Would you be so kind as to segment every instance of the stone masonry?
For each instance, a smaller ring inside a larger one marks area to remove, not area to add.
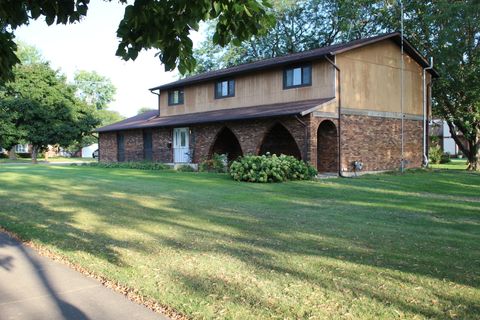
[[[324,172],[338,172],[338,120],[334,118],[324,118],[308,115],[300,118],[289,117],[223,122],[189,126],[191,131],[190,140],[190,148],[192,148],[192,162],[197,163],[210,157],[213,145],[218,134],[224,127],[228,127],[238,139],[243,154],[258,154],[266,135],[273,126],[279,123],[287,129],[294,139],[302,158]],[[398,119],[351,115],[342,115],[341,134],[342,171],[352,172],[353,168],[352,163],[357,159],[364,163],[363,171],[397,170],[400,166],[401,153],[400,130],[402,122]],[[421,166],[422,158],[422,122],[417,120],[405,120],[405,158],[409,168]],[[153,160],[159,162],[173,163],[172,136],[173,128],[152,128]],[[143,161],[143,130],[129,130],[123,132],[125,139],[125,161]],[[100,162],[117,162],[117,132],[100,133],[99,143],[100,147]],[[323,122],[322,130],[318,130]],[[321,149],[317,150],[319,145]]]

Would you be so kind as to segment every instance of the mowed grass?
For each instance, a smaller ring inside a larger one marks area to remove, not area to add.
[[[96,159],[91,158],[69,157],[71,158],[63,157],[50,157],[47,161],[42,157],[41,157],[37,159],[38,163],[44,163],[49,162],[47,163],[66,162],[94,162],[98,160]],[[22,158],[12,159],[4,158],[0,158],[0,164],[15,164],[30,163],[32,162],[31,158]]]
[[[194,319],[424,319],[478,319],[480,314],[480,174],[456,170],[421,170],[400,174],[369,175],[354,179],[335,179],[277,184],[253,184],[234,182],[225,175],[79,167],[0,166],[0,225],[24,238],[35,242],[98,274],[138,290],[140,294],[150,297]]]

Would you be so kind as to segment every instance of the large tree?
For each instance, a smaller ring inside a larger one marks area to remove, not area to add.
[[[434,58],[436,68],[442,76],[434,82],[433,99],[433,112],[435,116],[445,119],[449,125],[452,136],[461,151],[467,158],[469,163],[468,170],[480,170],[480,22],[480,2],[476,0],[451,1],[447,0],[424,1],[416,0],[404,1],[405,21],[405,34],[425,56]],[[398,3],[392,1],[382,7],[382,13],[376,17],[375,21],[387,30],[398,30],[400,26],[400,7]]]
[[[95,106],[97,110],[105,110],[113,100],[116,93],[116,88],[110,79],[97,73],[96,71],[90,71],[80,70],[75,73],[74,78],[74,83],[77,88],[77,94],[87,104]]]
[[[195,64],[192,54],[192,42],[189,36],[191,31],[198,30],[199,22],[211,20],[215,20],[215,35],[212,40],[216,44],[225,45],[230,42],[238,43],[264,31],[273,21],[272,17],[269,12],[269,5],[268,0],[243,0],[239,1],[225,0],[202,0],[198,1],[180,0],[136,0],[133,4],[125,6],[125,14],[118,27],[117,34],[120,41],[116,54],[126,60],[135,59],[141,50],[154,48],[159,50],[158,56],[167,70],[172,70],[177,66],[181,73],[192,70]],[[44,18],[47,25],[73,23],[79,21],[87,15],[89,0],[45,0],[41,1],[21,0],[6,0],[0,2],[0,80],[12,79],[12,66],[19,62],[15,54],[16,45],[14,41],[14,32],[18,27],[28,24],[30,20]],[[118,0],[125,5],[128,0]]]
[[[215,34],[214,29],[214,24],[207,25],[206,31],[207,37],[194,52],[197,63],[196,68],[190,74],[198,73],[228,67],[239,64],[317,48],[342,41],[347,41],[367,36],[379,32],[381,27],[372,21],[372,17],[380,8],[376,1],[368,0],[310,0],[306,1],[273,1],[273,10],[276,21],[275,25],[270,29],[268,33],[252,37],[238,45],[231,43],[224,47],[217,45],[212,45],[212,40]]]
[[[451,1],[447,0],[424,1],[416,0],[404,0],[405,35],[425,56],[435,58],[435,67],[442,77],[434,82],[433,99],[433,107],[434,115],[445,119],[450,126],[452,135],[460,149],[467,156],[470,170],[480,170],[480,30],[480,2],[476,0]],[[224,48],[211,45],[210,41],[204,42],[194,53],[199,62],[195,72],[201,72],[230,66],[236,64],[319,47],[342,41],[346,41],[387,32],[400,30],[401,12],[400,1],[392,0],[363,0],[357,1],[307,0],[281,6],[274,6],[278,23],[267,35],[254,37],[237,47],[231,45]]]
[[[32,160],[35,164],[39,152],[46,149],[48,145],[58,145],[66,147],[76,141],[80,141],[87,135],[100,123],[95,114],[95,108],[84,103],[75,96],[75,86],[68,84],[66,78],[50,67],[48,63],[17,65],[14,70],[16,80],[6,83],[2,93],[1,104],[5,108],[7,113],[18,114],[15,123],[16,130],[22,134],[23,140],[28,141],[32,146]]]

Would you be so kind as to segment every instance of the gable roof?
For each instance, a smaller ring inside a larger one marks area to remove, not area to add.
[[[337,44],[307,51],[295,53],[273,58],[261,60],[249,63],[239,65],[228,68],[207,72],[199,74],[166,84],[151,88],[150,91],[159,90],[165,90],[217,79],[234,76],[250,72],[255,71],[284,66],[294,63],[307,62],[328,56],[331,56],[378,42],[389,39],[393,41],[400,46],[402,38],[400,32],[393,32],[372,37],[360,39],[345,43]],[[404,38],[404,51],[408,54],[420,65],[425,68],[429,66],[428,62],[408,40]],[[435,77],[440,75],[433,69],[428,71]]]
[[[303,101],[280,103],[247,107],[225,109],[169,116],[158,117],[158,111],[150,111],[116,123],[97,129],[96,132],[106,132],[123,130],[140,129],[159,127],[166,127],[207,123],[223,121],[233,121],[281,116],[291,116],[296,115],[303,116],[314,111],[326,103],[335,99],[331,97],[329,98],[319,99]]]

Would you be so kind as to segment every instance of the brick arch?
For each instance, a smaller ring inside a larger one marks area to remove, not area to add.
[[[238,139],[234,132],[228,127],[224,126],[218,131],[209,150],[208,158],[211,158],[214,153],[221,154],[227,154],[228,161],[232,161],[243,155],[242,148]]]
[[[317,132],[317,170],[320,172],[334,172],[338,171],[338,137],[337,128],[334,122],[330,120],[323,120],[318,127]]]
[[[276,154],[278,155],[282,154],[289,155],[293,156],[298,159],[302,159],[301,153],[295,138],[287,128],[286,126],[279,122],[275,122],[265,133],[257,151],[258,155],[262,155],[268,152],[272,154]]]

